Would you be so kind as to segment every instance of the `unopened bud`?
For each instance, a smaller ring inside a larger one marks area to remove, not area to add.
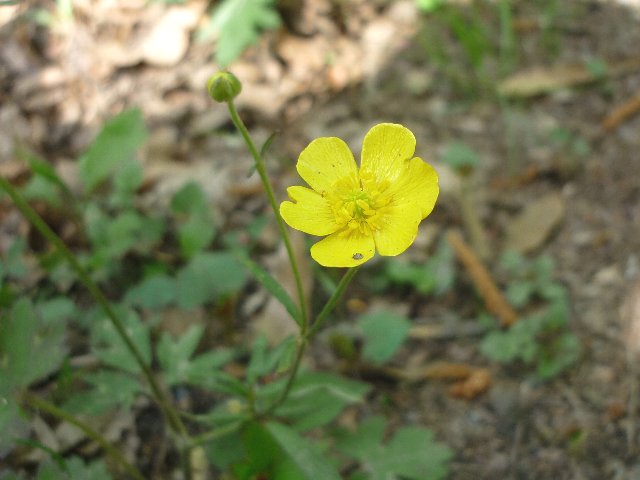
[[[208,92],[211,98],[217,102],[226,102],[231,100],[239,94],[242,88],[241,84],[237,77],[231,73],[226,71],[222,71],[215,74],[208,80],[207,84]]]

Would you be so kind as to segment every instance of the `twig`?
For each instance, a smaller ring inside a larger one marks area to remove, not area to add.
[[[616,107],[603,119],[602,124],[603,130],[610,131],[617,127],[622,123],[631,117],[639,113],[640,113],[640,93],[624,103]]]
[[[464,241],[459,233],[455,231],[450,231],[447,235],[447,239],[454,250],[458,258],[469,274],[477,290],[484,300],[488,311],[496,315],[500,322],[501,326],[507,327],[513,324],[517,319],[517,314],[514,309],[510,306],[493,281],[488,271],[469,246]]]

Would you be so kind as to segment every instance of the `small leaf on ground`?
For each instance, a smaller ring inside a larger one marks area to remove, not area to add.
[[[366,314],[360,317],[357,322],[364,335],[365,341],[362,354],[365,359],[377,364],[382,364],[389,360],[403,343],[411,327],[411,323],[403,316],[386,312],[378,312]]]
[[[177,296],[178,306],[183,309],[189,310],[208,302],[215,301],[223,297],[237,292],[243,287],[246,277],[244,268],[234,256],[226,252],[202,252],[193,256],[187,265],[178,272],[177,279]]]
[[[418,480],[436,480],[445,478],[448,471],[448,463],[452,456],[452,451],[447,447],[435,441],[430,430],[417,427],[408,427],[400,428],[386,444],[382,443],[385,430],[385,421],[382,417],[376,416],[364,421],[355,433],[347,433],[338,438],[337,447],[340,451],[359,460],[362,470],[368,473],[368,479],[373,480],[405,479]]]
[[[79,167],[80,177],[87,193],[91,192],[96,186],[106,179],[124,162],[130,159],[146,138],[147,132],[140,109],[133,109],[125,111],[107,122],[85,154],[80,158]]]

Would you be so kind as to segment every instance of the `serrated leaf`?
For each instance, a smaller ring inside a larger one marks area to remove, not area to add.
[[[357,322],[364,335],[365,340],[362,354],[364,358],[376,364],[382,364],[389,360],[403,343],[411,327],[411,323],[403,316],[386,312],[377,312],[364,315],[360,317]]]
[[[316,447],[308,440],[300,435],[292,429],[284,424],[273,422],[268,422],[265,427],[272,437],[288,458],[295,466],[303,476],[297,476],[301,480],[340,480],[340,476],[328,459],[321,455]]]
[[[243,287],[246,278],[244,268],[234,256],[225,252],[205,252],[194,255],[186,266],[179,271],[177,277],[177,296],[178,306],[185,310],[189,310],[208,302],[215,301],[224,296],[238,292]]]
[[[407,427],[399,429],[386,445],[381,442],[385,429],[385,420],[378,416],[365,420],[355,433],[342,435],[335,446],[341,451],[359,460],[362,470],[368,474],[368,478],[372,480],[385,480],[402,478],[409,480],[437,480],[445,477],[448,471],[447,463],[453,457],[450,449],[434,440],[433,433],[429,430],[417,427]]]
[[[185,382],[188,376],[188,372],[190,365],[190,359],[198,345],[204,332],[204,327],[201,325],[194,325],[184,333],[177,339],[173,339],[169,332],[164,332],[158,344],[157,351],[159,361],[165,375],[165,379],[169,385]]]
[[[280,25],[280,18],[277,12],[274,0],[224,0],[213,13],[210,24],[207,28],[207,32],[202,32],[200,37],[207,37],[209,33],[218,35],[216,50],[216,60],[220,67],[225,67],[239,57],[245,48],[257,42],[261,31],[276,28]]]
[[[88,391],[77,392],[64,406],[66,410],[75,414],[100,415],[111,409],[118,408],[130,409],[133,404],[138,393],[144,390],[140,384],[134,377],[120,372],[103,370],[91,374],[87,374],[82,377],[91,387]]]
[[[79,174],[86,193],[90,193],[93,189],[108,178],[124,162],[130,160],[135,152],[142,144],[147,136],[147,131],[143,121],[141,111],[137,109],[131,109],[123,112],[107,122],[85,154],[79,160]]]
[[[268,292],[276,298],[285,308],[297,324],[301,326],[302,322],[302,315],[300,310],[280,283],[279,283],[264,269],[245,255],[239,255],[241,261],[245,266],[254,276],[256,280],[266,288]]]
[[[362,402],[365,395],[370,389],[370,385],[326,373],[304,373],[297,378],[286,400],[276,410],[276,416],[285,418],[292,422],[292,427],[298,431],[307,431],[327,424],[336,418],[346,406]]]
[[[295,343],[295,336],[290,336],[283,340],[276,348],[269,349],[267,340],[265,336],[259,336],[254,343],[251,353],[249,364],[247,368],[246,375],[247,381],[251,384],[255,383],[257,379],[274,371],[279,364],[285,354],[289,352],[291,343]]]
[[[135,358],[117,332],[115,328],[109,320],[104,317],[92,325],[91,342],[95,354],[104,364],[132,373],[137,373],[141,370]],[[121,318],[123,319],[128,336],[138,349],[146,363],[150,365],[151,357],[151,348],[149,327],[143,323],[134,311],[119,308]]]

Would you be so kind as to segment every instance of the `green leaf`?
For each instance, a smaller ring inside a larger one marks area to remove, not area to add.
[[[2,270],[2,277],[12,277],[16,279],[19,279],[25,276],[29,270],[24,260],[24,255],[27,244],[25,238],[18,237],[13,242],[4,255],[3,261],[0,264],[0,270]]]
[[[303,476],[296,478],[312,480],[340,480],[339,474],[327,459],[321,455],[316,447],[289,427],[283,424],[274,422],[268,422],[265,427],[272,437],[288,458],[295,466]]]
[[[509,302],[513,307],[517,308],[525,306],[529,301],[534,291],[534,286],[531,282],[513,281],[507,286],[506,295]]]
[[[191,181],[182,186],[173,196],[170,203],[170,208],[174,213],[186,215],[208,210],[208,203],[205,195],[201,187],[198,183]]]
[[[443,154],[442,161],[459,172],[464,172],[477,167],[480,162],[478,155],[471,149],[467,146],[461,143],[454,143],[447,148]]]
[[[417,480],[436,480],[444,478],[448,472],[448,462],[453,456],[450,449],[434,440],[433,433],[429,430],[417,427],[407,427],[399,429],[386,445],[381,443],[385,428],[385,421],[380,417],[373,417],[362,423],[357,432],[345,435],[338,439],[336,446],[339,450],[359,460],[363,470],[368,473],[368,478],[372,480],[406,479]]]
[[[141,369],[132,353],[128,349],[109,319],[104,317],[92,324],[91,343],[95,354],[104,364],[132,373],[139,373]],[[142,355],[144,361],[149,365],[151,360],[151,348],[149,327],[142,322],[135,311],[118,308],[119,313],[125,324],[125,330]]]
[[[298,325],[302,325],[302,315],[300,310],[283,287],[264,269],[245,255],[239,252],[238,256],[243,264],[254,276],[256,280],[266,288],[268,292],[276,298],[284,307]]]
[[[258,378],[271,373],[277,368],[283,357],[286,353],[290,352],[290,345],[296,341],[294,336],[289,336],[273,349],[269,349],[267,340],[265,336],[259,336],[254,343],[246,373],[247,381],[251,384],[255,383]]]
[[[444,4],[445,0],[416,0],[416,5],[418,9],[425,13],[432,13]]]
[[[189,182],[173,195],[171,202],[171,209],[178,217],[178,238],[182,255],[186,258],[189,258],[209,245],[213,239],[215,234],[215,230],[208,201],[200,185],[195,182]]]
[[[88,235],[94,248],[92,255],[94,267],[97,268],[112,260],[120,258],[127,253],[133,251],[145,253],[160,240],[164,231],[164,224],[162,219],[145,216],[132,209],[126,210],[112,217],[108,215],[92,202],[87,207],[85,213],[85,219]]]
[[[362,353],[364,358],[376,364],[382,364],[389,360],[403,343],[411,327],[411,323],[403,316],[387,312],[379,312],[362,315],[357,322],[364,335],[364,347]]]
[[[267,139],[263,144],[260,150],[260,155],[263,159],[265,157],[270,149],[273,142],[277,136],[279,132],[273,132]]]
[[[31,201],[36,200],[41,200],[49,205],[59,207],[61,202],[60,192],[55,185],[39,176],[33,176],[28,182],[22,190],[22,194],[26,199]]]
[[[519,319],[515,324],[505,331],[500,330],[492,332],[485,336],[480,347],[481,352],[493,360],[504,363],[520,359],[527,363],[531,363],[537,356],[539,351],[539,345],[536,338],[543,326],[538,317],[532,316]]]
[[[107,122],[85,154],[79,160],[79,174],[86,193],[89,193],[112,174],[125,162],[131,159],[136,150],[141,146],[148,134],[139,109],[134,109],[125,111]]]
[[[173,303],[176,299],[176,280],[168,275],[158,274],[146,278],[128,291],[125,297],[126,301],[135,306],[151,310],[164,308]]]
[[[236,354],[235,350],[221,348],[207,352],[196,357],[192,357],[204,333],[204,327],[200,325],[194,325],[178,338],[174,339],[169,333],[164,332],[158,344],[157,350],[158,360],[165,376],[167,384],[172,385],[188,383],[202,387],[218,386],[221,378],[216,375],[224,373],[216,371],[225,364],[232,360]]]
[[[139,162],[132,159],[122,163],[118,169],[114,172],[113,179],[113,190],[108,200],[109,206],[114,209],[134,208],[134,199],[136,190],[140,187],[143,181],[143,168]]]
[[[80,458],[75,456],[71,458],[64,460],[64,464],[62,467],[53,463],[45,463],[41,465],[35,480],[71,480],[80,479],[103,480],[112,480],[104,462],[100,460],[94,461],[91,463],[87,464]]]
[[[35,381],[43,379],[58,369],[65,357],[67,349],[66,345],[65,322],[59,321],[46,321],[28,299],[24,298],[17,301],[7,316],[5,315],[0,324],[0,352],[3,352],[0,364],[0,376],[5,384],[18,388],[25,387]]]
[[[275,0],[224,0],[214,11],[209,25],[200,34],[201,39],[217,34],[216,60],[220,67],[226,67],[243,53],[245,48],[256,43],[262,30],[275,29],[280,25],[280,18],[276,9]]]
[[[178,237],[181,253],[184,258],[190,258],[195,254],[201,251],[211,243],[215,235],[215,230],[210,216],[202,214],[197,215],[193,215],[185,222],[178,227]]]
[[[175,341],[168,332],[163,332],[157,347],[158,360],[165,374],[166,381],[170,385],[184,382],[187,378],[187,374],[190,364],[190,359],[197,347],[201,339],[204,332],[204,326],[200,325],[193,325]]]
[[[30,423],[27,417],[21,410],[15,395],[10,391],[13,386],[8,384],[4,378],[0,378],[0,431],[3,433],[0,436],[0,457],[4,457],[6,453],[15,447],[15,440],[27,437],[30,430]]]
[[[218,300],[222,297],[237,293],[244,285],[246,277],[244,268],[234,256],[225,252],[202,252],[193,256],[187,265],[178,272],[177,279],[177,296],[178,306],[185,310],[189,310],[209,302]]]
[[[137,394],[144,391],[141,385],[134,377],[121,372],[104,370],[85,375],[81,378],[91,386],[91,390],[76,393],[64,404],[64,409],[75,414],[99,415],[116,408],[130,409],[135,401]]]
[[[537,375],[544,380],[552,378],[560,373],[572,365],[579,359],[581,351],[579,340],[573,333],[568,332],[559,336],[542,350],[537,366]]]
[[[242,437],[239,431],[234,431],[230,433],[216,438],[208,442],[204,446],[210,463],[219,469],[225,471],[229,470],[232,464],[236,464],[242,461],[246,454]]]
[[[370,386],[366,384],[327,373],[302,373],[296,380],[286,400],[276,410],[276,416],[291,420],[293,429],[300,431],[307,431],[327,424],[336,418],[346,406],[362,402],[366,393],[370,390]]]

